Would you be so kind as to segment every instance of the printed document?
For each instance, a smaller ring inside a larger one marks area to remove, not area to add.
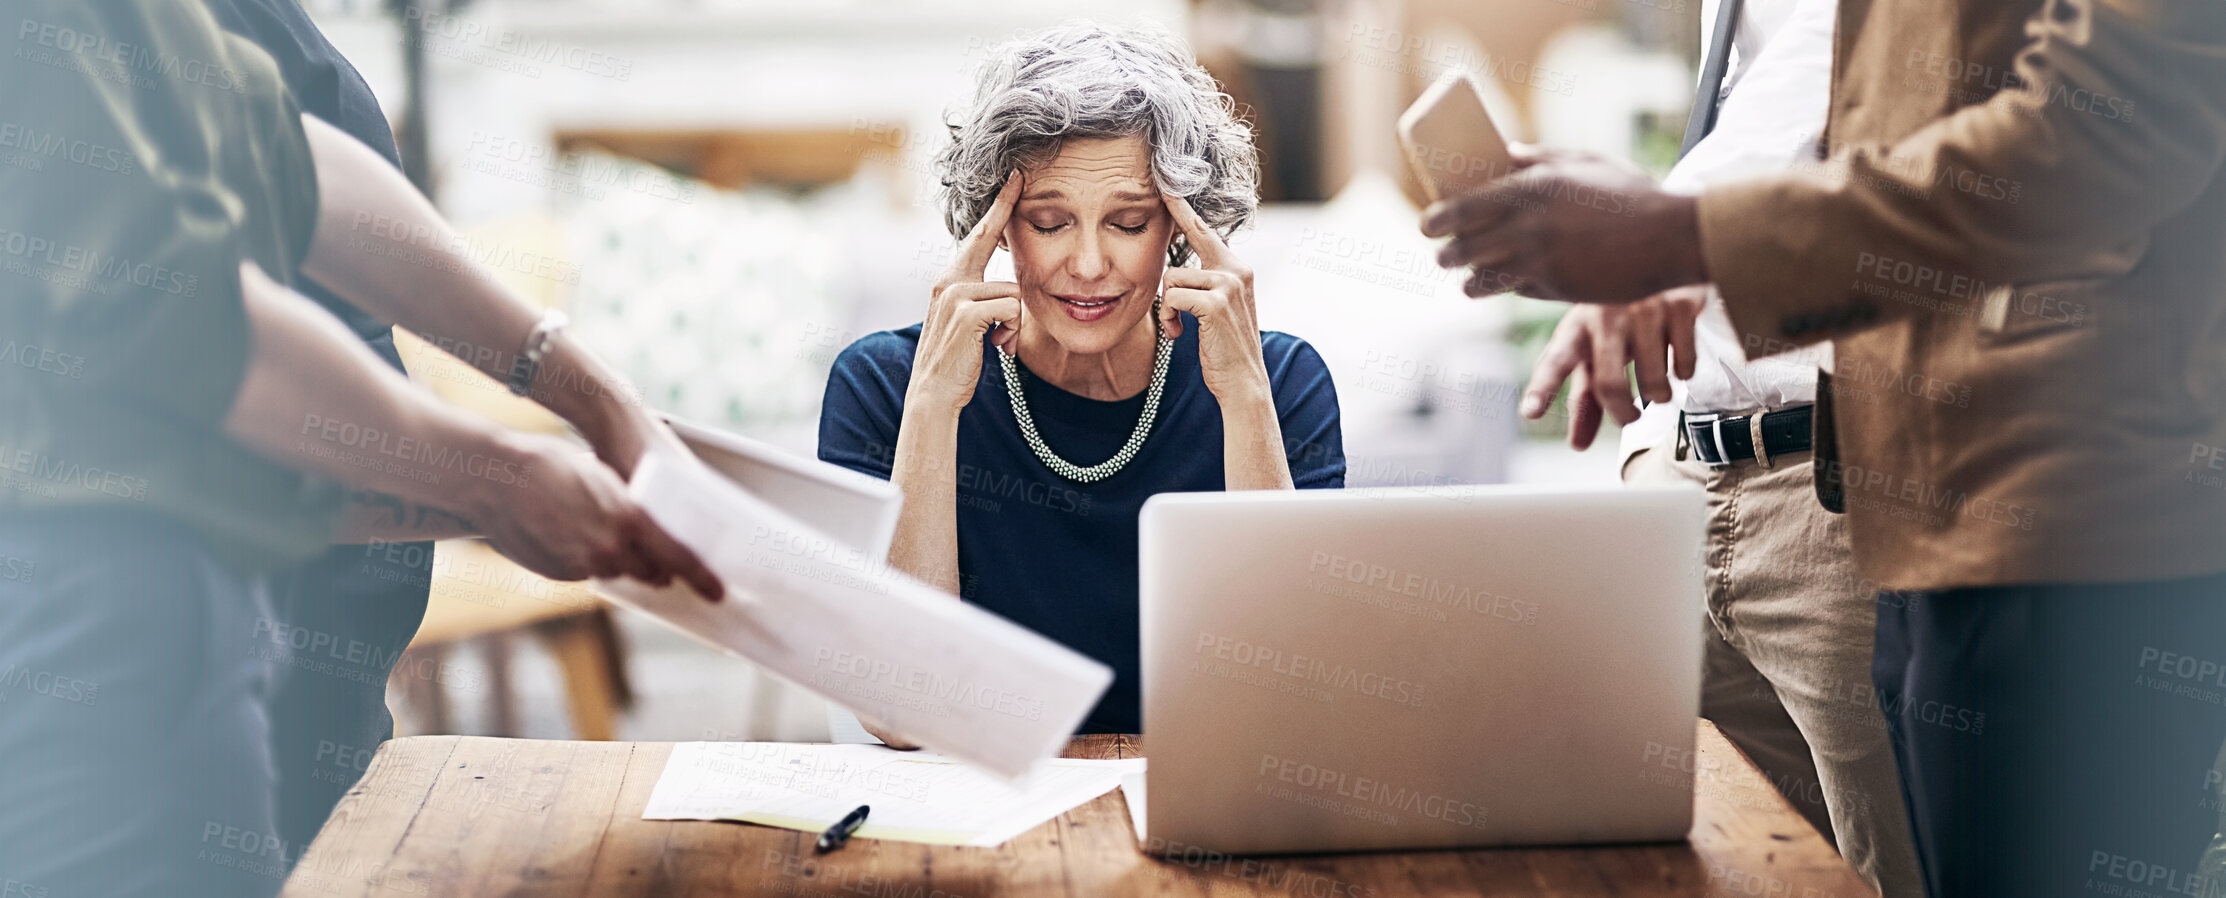
[[[677,743],[643,813],[643,819],[731,820],[817,833],[828,829],[861,804],[872,809],[856,837],[945,845],[993,847],[1123,785],[1124,774],[1140,780],[1145,760],[1046,760],[1018,781],[1008,781],[948,758],[917,752],[900,752],[880,746],[749,742],[707,743]],[[1131,794],[1132,809],[1141,803]]]
[[[892,570],[879,550],[867,551],[832,538],[755,496],[692,456],[657,451],[641,459],[630,485],[631,493],[660,525],[699,555],[728,588],[724,602],[708,603],[682,583],[659,589],[637,581],[598,581],[598,591],[615,602],[645,612],[693,637],[736,654],[933,750],[1013,778],[1028,772],[1036,762],[1055,757],[1113,679],[1111,668],[1042,636]]]

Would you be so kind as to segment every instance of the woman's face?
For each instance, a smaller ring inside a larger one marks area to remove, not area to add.
[[[1070,353],[1102,354],[1117,345],[1148,316],[1161,279],[1173,225],[1152,179],[1149,150],[1141,135],[1128,138],[1069,140],[1049,164],[1023,172],[1024,188],[1005,232],[1025,308],[1023,328],[1040,328]]]

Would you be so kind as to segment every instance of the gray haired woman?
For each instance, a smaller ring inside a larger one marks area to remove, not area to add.
[[[866,336],[847,348],[834,363],[820,423],[819,458],[895,482],[905,497],[888,564],[1112,665],[1116,682],[1085,723],[1084,732],[1139,732],[1137,514],[1146,498],[1164,492],[1341,487],[1344,467],[1336,392],[1320,355],[1295,336],[1258,330],[1251,272],[1223,241],[1256,211],[1257,164],[1248,129],[1233,117],[1233,104],[1174,37],[1077,23],[1003,45],[984,67],[972,102],[950,123],[952,142],[938,159],[946,224],[959,242],[951,267],[933,288],[922,325]],[[1011,253],[1015,282],[984,282],[986,265],[999,249]]]

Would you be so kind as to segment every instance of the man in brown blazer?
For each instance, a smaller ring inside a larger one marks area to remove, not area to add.
[[[1873,680],[1889,722],[1927,881],[1934,896],[2186,893],[2226,889],[2195,872],[2216,817],[2205,787],[2226,726],[2226,174],[2226,0],[1841,0],[1828,128],[1812,170],[1676,196],[1594,159],[1546,154],[1484,194],[1431,207],[1423,231],[1453,238],[1440,262],[1477,269],[1472,294],[1505,289],[1584,302],[1661,302],[1653,294],[1689,283],[1716,283],[1750,358],[1833,340],[1837,373],[1820,392],[1816,466],[1819,500],[1848,513],[1854,551],[1864,574],[1882,585]]]

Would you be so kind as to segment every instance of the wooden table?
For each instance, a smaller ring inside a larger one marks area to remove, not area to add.
[[[672,743],[606,743],[435,736],[396,739],[380,749],[360,784],[348,794],[287,883],[285,896],[382,895],[783,895],[795,898],[985,898],[996,895],[1290,895],[1299,898],[1389,898],[1400,895],[1713,896],[1735,898],[1852,898],[1875,894],[1713,727],[1700,724],[1696,820],[1688,843],[1572,849],[1515,849],[1232,858],[1200,854],[1163,858],[1140,853],[1120,792],[1109,793],[994,850],[859,840],[834,855],[814,856],[809,834],[743,824],[639,819]],[[1069,757],[1137,757],[1143,745],[1136,737],[1076,738]]]

